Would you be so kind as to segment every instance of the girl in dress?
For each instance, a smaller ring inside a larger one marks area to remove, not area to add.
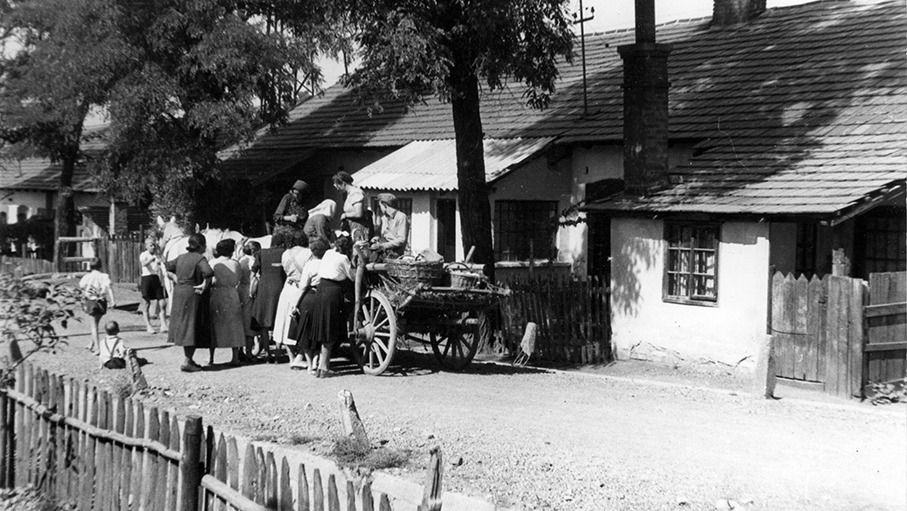
[[[337,239],[333,249],[326,251],[320,263],[318,274],[318,299],[314,307],[313,324],[315,347],[321,349],[319,365],[315,375],[320,378],[328,377],[334,374],[330,369],[330,352],[347,336],[346,321],[345,298],[352,293],[354,277],[350,260],[353,241],[348,237],[344,236]]]
[[[210,346],[210,324],[208,318],[208,299],[206,293],[210,277],[214,274],[205,257],[206,243],[203,235],[197,233],[189,236],[187,247],[188,252],[165,264],[168,275],[174,283],[168,341],[184,348],[185,359],[180,368],[183,372],[198,372],[202,368],[192,360],[197,347]]]
[[[245,329],[243,323],[242,308],[239,289],[242,271],[239,262],[230,258],[235,250],[235,241],[231,239],[224,239],[217,243],[215,250],[215,259],[210,262],[213,272],[213,277],[210,295],[211,329],[213,337],[210,349],[209,365],[214,365],[214,349],[229,347],[232,351],[231,365],[236,366],[240,364],[239,351],[245,344]]]
[[[312,254],[308,247],[308,239],[303,232],[297,232],[292,235],[293,245],[282,254],[281,260],[284,271],[286,275],[286,279],[278,301],[273,330],[273,339],[276,344],[286,346],[291,360],[291,368],[298,368],[302,361],[295,359],[290,346],[295,346],[295,340],[288,338],[288,334],[291,321],[291,314],[302,295],[298,284],[304,265],[310,258]]]
[[[253,349],[255,337],[257,333],[252,327],[252,308],[258,285],[260,264],[257,260],[262,246],[255,240],[247,242],[243,248],[243,254],[239,260],[241,272],[240,276],[239,293],[242,310],[243,327],[245,338],[245,354],[240,353],[240,358],[248,362],[253,360]]]
[[[316,238],[311,240],[309,245],[312,255],[303,268],[298,285],[301,292],[301,297],[293,314],[295,318],[292,322],[288,337],[295,340],[298,354],[294,360],[295,367],[300,369],[308,366],[310,374],[316,374],[316,366],[314,360],[315,343],[313,341],[313,323],[315,310],[318,299],[319,272],[322,258],[330,246],[324,238]],[[299,358],[304,355],[305,359],[305,366]]]

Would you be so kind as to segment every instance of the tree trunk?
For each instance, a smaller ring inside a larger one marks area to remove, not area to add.
[[[68,150],[62,161],[62,168],[55,207],[55,239],[64,236],[71,236],[75,235],[76,228],[74,200],[72,187],[73,177],[78,154],[78,149],[69,152]]]
[[[473,69],[461,59],[455,65],[452,71],[451,98],[456,144],[459,207],[463,248],[468,251],[470,247],[475,247],[473,261],[485,264],[485,275],[494,282],[494,257],[492,241],[492,228],[488,188],[485,179],[485,172],[483,142],[483,132],[480,111],[478,80]]]

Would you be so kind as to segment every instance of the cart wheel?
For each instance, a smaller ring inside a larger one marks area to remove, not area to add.
[[[436,358],[444,369],[452,371],[460,371],[466,368],[475,356],[479,345],[478,324],[473,325],[451,326],[446,326],[430,333],[431,346]]]
[[[365,374],[378,375],[387,369],[395,353],[397,333],[397,319],[391,303],[381,291],[372,290],[362,298],[361,309],[357,312],[359,327],[357,331],[353,332],[352,345],[354,358]]]

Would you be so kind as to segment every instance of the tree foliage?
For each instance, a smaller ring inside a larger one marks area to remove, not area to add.
[[[320,80],[320,73],[314,61],[316,54],[335,51],[344,44],[332,29],[331,22],[338,14],[330,2],[281,0],[263,1],[213,0],[166,0],[138,3],[116,0],[129,7],[121,29],[137,56],[134,66],[120,78],[110,96],[111,145],[108,159],[99,170],[109,187],[122,197],[136,197],[149,190],[153,193],[155,213],[176,214],[191,223],[207,184],[218,175],[216,151],[227,144],[250,139],[258,128],[285,122],[289,110],[299,102],[298,78]]]
[[[571,59],[572,38],[566,0],[502,0],[493,2],[469,0],[349,0],[351,21],[358,29],[357,39],[362,65],[347,79],[350,85],[359,89],[363,96],[378,102],[386,95],[413,103],[432,95],[451,103],[457,144],[458,186],[464,247],[476,246],[475,260],[486,263],[492,263],[491,223],[482,147],[483,134],[479,106],[482,83],[489,91],[506,87],[510,83],[521,84],[525,100],[531,107],[544,108],[555,89],[558,59]]]
[[[0,0],[0,40],[2,44],[0,55],[0,140],[5,157],[20,158],[32,156],[45,157],[62,164],[59,200],[57,206],[58,234],[70,233],[75,229],[71,194],[72,178],[75,166],[81,157],[80,146],[84,136],[83,125],[90,108],[106,103],[108,93],[121,72],[124,64],[135,57],[121,38],[118,23],[119,10],[108,0]]]

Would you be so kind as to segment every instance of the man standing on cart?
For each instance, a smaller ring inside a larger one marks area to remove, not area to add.
[[[406,249],[409,228],[406,214],[395,208],[396,198],[392,193],[382,193],[377,195],[380,212],[378,219],[380,227],[378,231],[380,235],[371,239],[370,249],[378,253],[378,261],[402,257]]]

